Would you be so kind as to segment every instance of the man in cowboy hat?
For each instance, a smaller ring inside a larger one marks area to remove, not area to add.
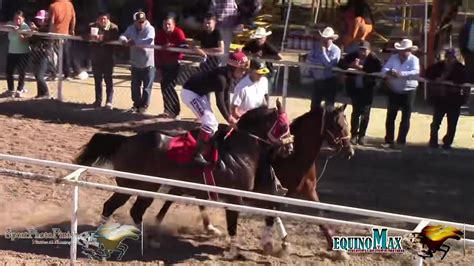
[[[319,31],[320,37],[321,40],[312,49],[308,56],[308,62],[323,68],[312,68],[311,73],[315,81],[315,87],[313,91],[311,105],[311,109],[321,105],[320,104],[324,97],[327,105],[333,106],[334,104],[338,86],[337,78],[331,69],[338,64],[341,56],[341,49],[332,42],[339,37],[331,27],[326,27],[323,31]]]
[[[256,29],[255,33],[251,35],[251,40],[247,42],[243,48],[243,51],[247,54],[256,57],[264,59],[281,60],[282,56],[275,47],[268,42],[267,39],[272,33],[271,31],[266,31],[266,28],[260,27]],[[275,71],[271,63],[267,62],[266,65],[270,72],[269,72],[267,76],[271,84],[275,82],[273,81]]]
[[[420,73],[420,66],[419,59],[411,53],[418,49],[410,39],[404,39],[400,42],[397,42],[393,45],[398,52],[392,55],[384,66],[382,72],[385,76],[389,89],[386,123],[386,131],[384,147],[394,147],[395,120],[399,109],[402,113],[402,117],[399,128],[397,143],[401,145],[405,145],[410,125],[410,119],[415,99],[418,83],[417,79]]]
[[[247,42],[243,48],[243,51],[248,54],[252,55],[256,57],[267,59],[281,60],[282,58],[277,49],[267,41],[267,37],[273,33],[270,31],[266,31],[266,28],[260,27],[256,29],[255,33],[250,36],[250,40]]]

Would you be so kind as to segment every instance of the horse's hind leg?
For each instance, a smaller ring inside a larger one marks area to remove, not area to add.
[[[211,235],[220,236],[222,235],[222,232],[211,223],[210,217],[205,206],[199,206],[199,208],[201,215],[203,223],[204,230],[209,234]]]
[[[132,196],[128,194],[117,193],[116,191],[104,204],[100,222],[101,224],[105,224],[109,218],[115,211],[117,209],[125,204],[127,200]]]
[[[138,196],[130,211],[130,214],[135,224],[135,225],[140,226],[143,220],[143,216],[146,210],[152,203],[154,199],[152,198]]]
[[[173,203],[172,201],[165,201],[156,217],[156,221],[158,225],[162,225],[161,224],[165,217],[169,209]]]

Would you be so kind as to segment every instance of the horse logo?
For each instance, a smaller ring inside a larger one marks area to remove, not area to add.
[[[140,230],[133,226],[127,225],[114,224],[103,225],[94,231],[88,231],[81,233],[78,237],[78,244],[82,246],[82,254],[86,255],[89,259],[100,260],[106,260],[110,258],[114,252],[118,253],[116,259],[121,260],[128,249],[128,245],[122,242],[126,239],[138,240],[141,234]]]
[[[420,233],[411,233],[407,235],[403,238],[404,247],[408,250],[414,253],[423,258],[431,258],[436,251],[440,251],[443,252],[442,261],[450,250],[450,246],[444,244],[448,239],[452,239],[459,240],[463,236],[463,232],[457,228],[451,227],[446,227],[442,225],[438,225],[436,226],[426,226],[422,229]]]

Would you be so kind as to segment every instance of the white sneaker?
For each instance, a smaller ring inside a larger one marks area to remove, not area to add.
[[[22,98],[22,94],[21,91],[15,91],[13,97],[18,98]]]
[[[81,72],[75,76],[75,78],[80,80],[84,80],[88,78],[89,78],[89,76],[87,72],[85,71],[83,71]]]
[[[110,102],[106,103],[105,108],[105,109],[112,110],[113,108],[113,107],[112,103],[108,103]]]

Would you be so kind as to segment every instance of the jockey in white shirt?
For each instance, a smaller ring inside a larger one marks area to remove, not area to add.
[[[237,84],[234,89],[234,94],[231,101],[231,115],[237,120],[248,111],[263,106],[268,106],[269,101],[268,88],[269,86],[268,79],[264,76],[270,72],[266,65],[266,63],[259,59],[251,59],[249,73],[242,79]],[[257,174],[262,177],[258,180],[267,180],[273,183],[274,185],[272,193],[276,195],[284,195],[289,191],[283,187],[276,176],[272,167],[271,166],[271,157],[262,152],[260,160],[260,165]]]

